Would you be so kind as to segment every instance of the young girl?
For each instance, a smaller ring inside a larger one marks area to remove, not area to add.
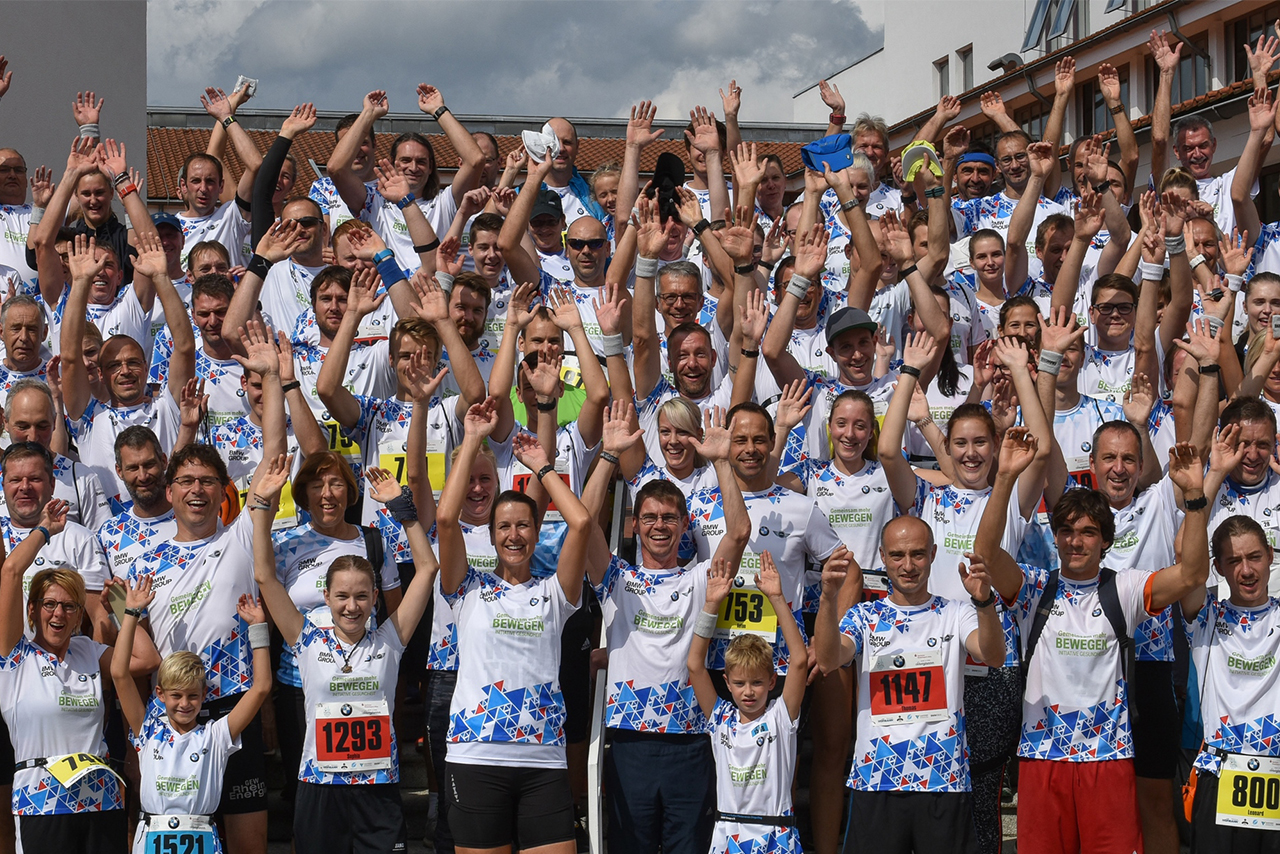
[[[224,850],[211,820],[218,807],[228,758],[241,748],[240,737],[271,691],[270,636],[262,604],[243,594],[236,610],[249,626],[248,640],[253,650],[254,681],[227,716],[198,725],[197,721],[205,693],[205,667],[198,654],[177,650],[163,660],[158,671],[156,695],[164,707],[149,710],[130,672],[129,664],[140,617],[155,598],[150,577],[144,577],[136,588],[131,585],[110,671],[122,711],[131,731],[131,741],[138,755],[141,777],[139,793],[143,816],[137,825],[133,845],[134,854],[157,851],[186,850],[218,854]]]
[[[710,854],[723,854],[730,850],[799,854],[801,845],[791,801],[791,783],[795,771],[798,722],[806,684],[807,657],[793,655],[779,701],[768,700],[777,680],[770,644],[754,633],[735,636],[726,651],[724,677],[733,702],[719,698],[706,667],[707,652],[721,604],[733,586],[737,569],[717,558],[709,573],[706,603],[696,619],[688,660],[689,678],[703,712],[708,718],[716,769],[718,814]],[[779,614],[789,610],[772,556],[763,551],[756,583]],[[789,649],[800,649],[804,643],[795,620],[780,620],[784,638]]]

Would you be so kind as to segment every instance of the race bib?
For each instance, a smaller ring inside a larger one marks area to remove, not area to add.
[[[513,479],[512,488],[522,493],[527,492],[531,480],[535,475],[517,461],[513,468]],[[572,490],[570,476],[567,470],[568,462],[563,459],[558,459],[555,463],[557,476]],[[563,521],[563,516],[553,501],[549,500],[544,517],[544,521]]]
[[[890,726],[911,723],[936,723],[946,721],[949,717],[946,702],[945,678],[940,651],[921,652],[917,651],[881,655],[874,658],[869,676],[869,687],[872,723],[881,726]]]
[[[772,644],[777,637],[778,617],[768,597],[757,588],[756,579],[760,569],[760,555],[748,551],[743,554],[737,576],[734,581],[734,588],[726,597],[718,614],[715,632],[716,638],[730,638],[743,634],[756,634]]]
[[[382,700],[347,703],[321,703],[316,705],[315,728],[315,743],[318,770],[328,773],[346,773],[388,769],[392,768],[391,751],[392,734],[387,701]]]
[[[863,574],[863,601],[874,601],[885,598],[889,595],[890,585],[885,570],[865,570]]]
[[[84,753],[76,753],[50,759],[45,766],[45,770],[59,782],[64,788],[70,789],[75,783],[88,774],[97,770],[104,770],[119,778],[116,773],[105,760],[95,755]]]
[[[345,435],[341,426],[335,421],[329,420],[322,423],[327,432],[329,444],[328,449],[343,456],[350,463],[358,464],[360,460],[360,450],[357,443]]]
[[[1220,825],[1238,826],[1266,830],[1280,830],[1280,757],[1252,756],[1232,753],[1223,760],[1219,779],[1216,823]]]
[[[404,442],[390,441],[379,445],[378,467],[387,469],[401,486],[408,486],[406,468],[407,456]],[[436,498],[440,497],[445,477],[445,442],[439,439],[434,440],[428,435],[426,449],[427,474],[429,478]]]
[[[281,491],[278,511],[273,521],[272,530],[276,531],[296,527],[298,522],[297,515],[297,509],[292,494],[292,481],[286,480]],[[248,494],[251,486],[252,476],[248,475],[236,480],[235,485],[238,492],[241,508],[248,507]]]
[[[217,849],[213,830],[207,818],[203,816],[169,815],[167,816],[152,816],[144,840],[143,854],[213,854]]]
[[[1094,489],[1094,480],[1090,465],[1090,458],[1088,454],[1076,456],[1066,456],[1065,461],[1069,475],[1075,478],[1079,485],[1088,489]]]

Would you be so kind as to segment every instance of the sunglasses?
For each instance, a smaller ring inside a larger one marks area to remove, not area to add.
[[[322,217],[312,216],[307,216],[293,219],[292,221],[303,227],[310,228],[320,225],[323,221]]]
[[[603,248],[606,242],[605,238],[587,239],[571,239],[567,239],[567,245],[575,251],[582,251],[588,249],[593,251],[597,251]]]

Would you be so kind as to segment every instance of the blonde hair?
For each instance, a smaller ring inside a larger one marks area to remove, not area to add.
[[[28,624],[33,629],[35,624],[33,615],[49,588],[55,586],[59,587],[67,593],[83,612],[86,604],[86,589],[83,577],[76,570],[63,568],[50,568],[39,571],[32,580],[28,600],[29,615]]]
[[[770,674],[774,673],[773,652],[771,647],[763,638],[753,634],[745,634],[734,637],[726,649],[724,671],[726,675],[732,670],[742,669]]]
[[[488,459],[497,469],[496,457],[486,438],[482,442],[477,456]],[[450,455],[450,466],[456,465],[458,458],[463,450],[460,445],[454,448]]]
[[[202,694],[206,684],[206,667],[198,654],[186,650],[173,652],[164,658],[157,672],[157,685],[162,691],[175,690],[193,687],[198,687]]]
[[[660,405],[658,412],[658,416],[665,416],[673,428],[688,433],[701,440],[704,433],[704,427],[701,412],[695,404],[683,397],[675,397]],[[695,467],[700,468],[707,465],[707,460],[694,450]]]

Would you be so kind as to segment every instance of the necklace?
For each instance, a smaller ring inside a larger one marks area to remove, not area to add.
[[[348,674],[352,672],[350,661],[359,646],[367,636],[368,631],[356,643],[352,645],[348,653],[343,656],[343,665],[341,669],[341,673]]]

